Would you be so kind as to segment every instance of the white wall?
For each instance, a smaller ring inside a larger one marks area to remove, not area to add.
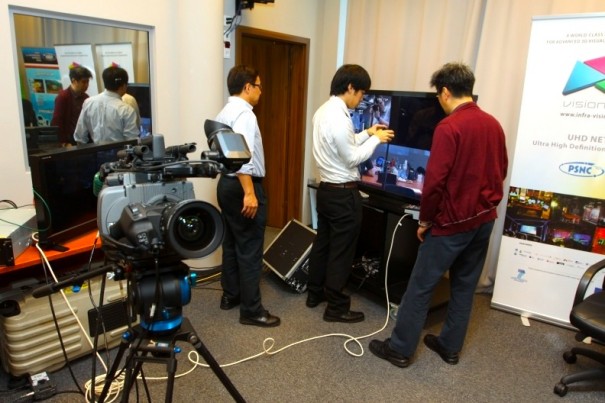
[[[198,142],[198,150],[207,149],[206,140],[202,128],[205,118],[213,118],[223,105],[222,42],[222,27],[223,3],[215,0],[128,0],[83,1],[69,0],[54,1],[48,0],[0,0],[0,78],[0,112],[0,129],[3,139],[0,149],[0,194],[2,199],[9,199],[20,205],[30,203],[33,199],[30,176],[25,159],[17,65],[9,8],[13,6],[54,12],[56,18],[75,16],[99,20],[120,21],[154,27],[150,40],[152,70],[154,125],[155,132],[166,135],[166,145],[179,144],[185,142]],[[213,179],[194,179],[197,198],[214,202],[216,186]]]

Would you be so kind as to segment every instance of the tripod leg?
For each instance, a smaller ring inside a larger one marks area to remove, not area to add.
[[[138,360],[136,352],[133,350],[131,354],[127,360],[127,365],[125,369],[125,377],[124,381],[123,392],[121,402],[123,403],[127,403],[132,386],[135,381],[138,374],[141,370],[142,365],[142,361]]]
[[[238,391],[217,362],[207,349],[195,332],[191,329],[188,341],[205,360],[219,379],[223,384],[236,402],[245,402],[245,400]]]
[[[172,402],[172,397],[173,393],[175,376],[177,367],[177,361],[174,352],[174,348],[173,348],[167,363],[167,374],[168,372],[167,386],[165,398],[165,402],[168,403]]]
[[[104,402],[114,377],[116,373],[120,363],[125,351],[128,347],[130,343],[129,344],[128,335],[123,335],[116,357],[108,373],[106,374],[105,383],[98,402],[103,403]],[[93,378],[93,383],[92,394],[94,395],[95,386],[95,381]]]

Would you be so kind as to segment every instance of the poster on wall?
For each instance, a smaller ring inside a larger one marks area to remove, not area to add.
[[[61,75],[59,71],[56,54],[54,48],[30,47],[23,47],[21,49],[24,62],[25,74],[30,101],[35,112],[38,126],[49,126],[52,118],[54,107],[54,101],[57,95],[62,88],[61,81]]]
[[[72,84],[69,75],[70,69],[77,66],[85,67],[91,72],[92,78],[89,82],[89,86],[86,92],[89,96],[98,95],[97,77],[94,65],[94,58],[91,44],[77,44],[75,45],[55,45],[55,50],[57,57],[58,64],[61,75],[62,88],[66,89]]]
[[[119,66],[127,71],[130,83],[135,83],[136,81],[134,70],[132,47],[132,45],[129,41],[128,43],[100,44],[96,45],[95,48],[99,70],[101,72],[106,68],[110,66]]]
[[[579,279],[589,266],[605,258],[605,14],[552,17],[537,17],[533,19],[519,123],[502,240],[500,248],[492,306],[563,326],[569,326],[569,315]],[[592,293],[602,285],[602,276],[592,285]]]

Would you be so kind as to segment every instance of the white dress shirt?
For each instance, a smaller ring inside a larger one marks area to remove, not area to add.
[[[238,96],[230,96],[227,103],[218,115],[215,120],[231,127],[234,132],[243,135],[251,154],[251,158],[249,162],[243,165],[238,172],[239,173],[250,175],[254,177],[265,177],[265,164],[261,133],[258,125],[256,116],[253,112],[253,106]]]
[[[130,106],[123,102],[119,94],[111,91],[105,90],[104,92],[86,99],[83,105],[76,127],[74,134],[74,139],[79,143],[85,143],[89,142],[89,135],[93,143],[99,143],[119,141],[135,138],[139,136],[139,129],[137,125],[137,119],[135,110]]]
[[[355,134],[352,120],[345,102],[337,96],[331,96],[316,112],[313,118],[313,152],[320,175],[320,180],[324,182],[339,183],[358,181],[360,177],[358,165],[364,161],[370,158],[380,141],[377,137],[370,136],[367,130]]]

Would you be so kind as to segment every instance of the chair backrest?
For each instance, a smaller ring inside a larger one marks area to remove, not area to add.
[[[590,284],[593,279],[600,271],[605,269],[605,259],[604,259],[592,265],[585,271],[580,280],[577,288],[573,304],[574,306],[580,303],[585,299],[587,290]],[[604,288],[604,283],[601,288]],[[604,282],[605,284],[605,277]]]
[[[589,289],[592,281],[598,273],[605,269],[605,259],[592,265],[586,270],[581,279],[577,288],[572,310],[569,317],[570,323],[579,330],[582,338],[588,336],[601,341],[605,341],[605,291],[603,291],[603,283],[599,284],[594,287],[601,289],[597,291]],[[592,295],[586,296],[587,291]]]

